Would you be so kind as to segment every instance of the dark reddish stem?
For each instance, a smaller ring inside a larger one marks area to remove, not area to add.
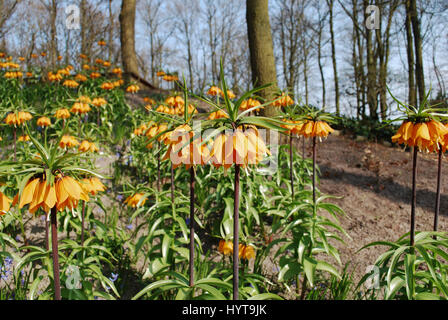
[[[239,196],[240,182],[240,166],[236,163],[235,168],[234,204],[234,224],[233,247],[233,300],[238,300],[239,276],[239,200],[240,194]]]
[[[411,214],[410,239],[411,253],[413,253],[413,248],[415,240],[414,241],[415,235],[415,220],[416,198],[416,183],[417,169],[418,147],[414,146],[413,155],[413,159],[412,180],[412,188],[411,209]]]
[[[438,155],[438,166],[437,181],[436,202],[435,206],[434,227],[434,231],[438,231],[438,219],[440,208],[440,201],[441,185],[441,181],[442,175],[441,177],[442,167],[442,156],[443,154],[441,145],[440,147]]]
[[[290,134],[289,145],[290,167],[290,179],[291,187],[292,199],[294,199],[294,188],[293,171],[293,148],[292,150],[293,142],[292,144],[293,139],[292,134]]]
[[[305,159],[305,138],[306,137],[302,136],[302,158]]]
[[[49,222],[47,218],[47,215],[45,215],[45,247],[48,252],[49,249]]]
[[[157,154],[157,169],[158,173],[156,174],[158,174],[157,183],[157,189],[159,193],[160,191],[160,149],[159,152]],[[158,147],[160,148],[160,143],[158,143]]]
[[[312,180],[313,188],[313,204],[316,205],[316,153],[317,155],[316,148],[316,137],[313,137],[313,175],[313,182]]]
[[[194,191],[195,187],[195,173],[194,168],[192,165],[190,168],[190,246],[189,259],[190,257],[189,266],[189,284],[191,288],[194,284],[194,236],[195,232],[194,223],[194,209],[195,195]]]
[[[174,205],[174,170],[172,162],[171,164],[171,196],[172,202]]]
[[[52,251],[53,261],[54,283],[54,288],[55,300],[61,300],[60,274],[59,268],[58,245],[57,219],[57,211],[55,206],[51,210],[51,221],[52,243]]]
[[[81,240],[81,246],[83,246],[84,240],[84,231],[85,217],[85,213],[86,203],[87,202],[83,201],[82,212],[82,217]]]
[[[15,126],[13,131],[14,143],[14,161],[17,161],[16,156],[16,142],[17,136],[16,132],[16,128]]]

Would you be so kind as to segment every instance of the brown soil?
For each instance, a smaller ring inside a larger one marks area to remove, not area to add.
[[[321,171],[320,189],[322,193],[342,197],[330,201],[341,207],[346,213],[346,217],[341,217],[340,222],[350,236],[345,245],[335,243],[341,253],[342,263],[350,263],[350,270],[355,270],[354,279],[357,283],[365,272],[367,267],[373,264],[378,256],[385,251],[386,247],[378,246],[356,252],[368,243],[381,240],[394,241],[410,230],[410,213],[412,166],[411,152],[407,152],[402,149],[372,142],[356,142],[351,138],[343,136],[331,136],[327,139],[318,144],[317,160]],[[432,231],[433,227],[437,174],[437,154],[418,154],[417,180],[416,231]],[[442,188],[439,223],[439,230],[445,232],[448,228],[448,195],[444,186],[442,171]],[[306,157],[311,157],[312,148],[307,141]],[[302,143],[298,141],[298,145],[300,151]]]

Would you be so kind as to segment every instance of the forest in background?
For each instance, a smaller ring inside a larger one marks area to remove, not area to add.
[[[424,91],[432,87],[431,98],[436,101],[446,99],[446,78],[448,74],[448,64],[445,57],[448,48],[447,25],[448,2],[441,0],[284,0],[273,0],[268,3],[278,84],[280,89],[289,91],[304,103],[353,118],[380,120],[393,117],[396,107],[386,89],[386,84],[397,97],[413,105],[419,102]],[[135,48],[139,74],[157,87],[166,87],[156,75],[160,70],[186,76],[189,87],[197,93],[219,82],[219,60],[223,61],[225,72],[233,91],[237,94],[252,87],[246,16],[246,2],[239,0],[136,0]],[[60,58],[60,64],[79,64],[78,54],[84,53],[93,60],[98,56],[106,57],[111,63],[121,65],[120,16],[122,1],[115,0],[0,0],[0,51],[4,50],[14,56],[23,56],[29,64],[33,53],[49,52],[51,59],[41,58],[40,65],[47,69]],[[79,8],[79,29],[67,29],[67,21],[73,18],[72,6]],[[375,5],[379,10],[378,29],[366,26],[375,13],[368,10],[369,5]],[[107,49],[96,44],[101,40],[108,42]]]

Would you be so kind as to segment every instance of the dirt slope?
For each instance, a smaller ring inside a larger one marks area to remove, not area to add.
[[[320,188],[323,193],[343,197],[332,201],[343,209],[348,216],[341,218],[342,226],[347,230],[353,241],[347,239],[346,246],[337,245],[341,252],[342,263],[351,262],[351,268],[355,268],[355,279],[359,280],[368,265],[373,264],[376,258],[384,251],[386,247],[375,247],[355,253],[363,246],[371,242],[381,240],[390,240],[395,241],[400,236],[409,231],[410,221],[411,178],[412,163],[411,153],[396,147],[390,147],[370,142],[355,142],[352,138],[341,136],[332,136],[318,145],[318,163],[321,169],[321,177]],[[419,153],[417,175],[417,187],[416,231],[431,231],[433,227],[434,209],[436,192],[437,158],[435,154],[423,154]],[[439,230],[448,230],[448,194],[444,184],[442,172],[441,211],[439,221]],[[307,144],[307,157],[311,157],[311,146]],[[448,168],[444,159],[445,173]],[[301,149],[301,140],[297,145]]]

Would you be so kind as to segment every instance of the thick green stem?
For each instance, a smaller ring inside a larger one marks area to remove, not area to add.
[[[159,152],[157,154],[157,189],[159,193],[160,191],[160,163],[161,165],[160,158],[160,149]],[[158,147],[160,148],[160,143],[158,143]]]
[[[195,196],[194,192],[195,184],[195,173],[194,168],[192,165],[190,168],[190,254],[189,259],[190,257],[189,266],[189,284],[191,288],[194,284],[194,236],[195,232],[194,223],[194,208]]]
[[[45,247],[48,252],[49,249],[49,223],[47,215],[45,215]]]
[[[414,146],[413,155],[413,159],[412,180],[412,187],[411,208],[411,218],[410,235],[410,239],[411,253],[415,252],[414,251],[414,247],[415,229],[415,220],[416,198],[416,184],[417,166],[417,162],[418,150],[417,146]]]
[[[171,164],[171,197],[172,203],[174,206],[174,170],[172,162]]]
[[[52,243],[52,250],[53,262],[54,284],[54,288],[55,300],[61,300],[60,274],[59,268],[58,245],[57,219],[57,211],[55,206],[51,210],[51,221]]]
[[[434,227],[434,231],[438,231],[438,219],[440,208],[440,202],[441,184],[442,160],[442,156],[443,154],[441,146],[438,147],[440,147],[438,155],[438,166],[437,181],[436,202],[435,206]]]
[[[239,192],[240,186],[239,188],[240,182],[240,166],[236,163],[235,168],[234,205],[234,223],[233,246],[233,300],[238,300],[239,276],[239,196],[240,198]]]
[[[16,143],[17,137],[16,128],[15,126],[13,130],[14,144],[14,161],[17,161],[16,154]]]
[[[315,208],[316,206],[316,158],[317,154],[316,145],[316,137],[313,137],[313,147],[312,145],[313,151],[313,156],[312,154],[313,160],[313,175],[312,179],[313,195],[313,203]],[[316,212],[313,213],[316,214]]]
[[[289,145],[290,166],[290,177],[291,189],[292,199],[294,199],[294,188],[293,171],[293,148],[292,150],[293,142],[292,144],[293,139],[292,134],[290,134]]]
[[[84,231],[85,219],[85,215],[86,203],[87,202],[83,201],[82,212],[82,219],[81,224],[82,222],[81,229],[81,246],[83,246],[84,240]]]

